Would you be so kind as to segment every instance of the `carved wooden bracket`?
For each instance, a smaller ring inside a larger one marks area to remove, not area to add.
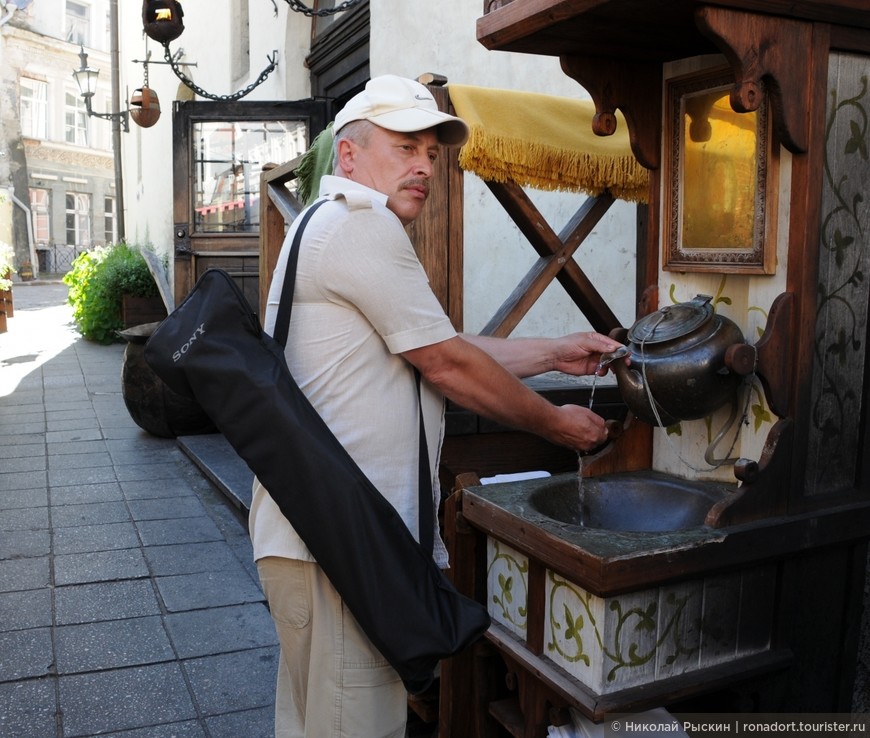
[[[735,464],[735,475],[742,483],[737,490],[713,506],[707,514],[705,524],[714,528],[725,527],[785,514],[785,496],[782,491],[790,488],[791,464],[793,453],[794,423],[789,417],[779,420],[769,432],[759,462],[741,459]]]
[[[615,110],[620,109],[627,122],[631,149],[637,160],[647,169],[656,170],[660,165],[662,69],[659,65],[598,57],[588,57],[577,55],[560,56],[562,70],[591,94],[596,110],[592,127],[594,134],[601,136],[612,135],[616,129]]]
[[[757,110],[767,92],[769,96],[775,129],[785,147],[793,153],[804,153],[808,146],[808,112],[811,108],[811,90],[806,68],[806,60],[812,42],[812,23],[709,6],[697,9],[695,16],[698,29],[716,44],[725,55],[734,71],[736,81],[730,96],[732,108],[737,112],[749,112]]]
[[[794,294],[786,291],[777,297],[771,307],[763,335],[756,344],[757,356],[756,374],[761,382],[769,406],[778,417],[785,417],[788,413],[788,394],[790,387],[792,364],[789,352],[789,338],[795,335],[792,324],[794,305]]]

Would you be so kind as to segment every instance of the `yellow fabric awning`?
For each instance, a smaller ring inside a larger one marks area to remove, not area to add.
[[[648,171],[637,162],[630,149],[626,122],[619,112],[617,129],[613,136],[599,137],[592,132],[591,124],[595,111],[593,102],[526,92],[451,84],[447,87],[455,112],[470,126],[470,137],[459,153],[459,166],[486,180],[500,182],[512,181],[520,185],[545,190],[579,191],[596,196],[607,189],[617,198],[644,203],[648,197]]]

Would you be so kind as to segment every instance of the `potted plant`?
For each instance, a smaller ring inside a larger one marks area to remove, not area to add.
[[[13,317],[12,281],[11,277],[13,272],[14,252],[13,248],[8,244],[0,242],[0,332],[5,332],[7,329],[7,318]]]
[[[19,265],[18,272],[19,277],[23,281],[30,281],[34,279],[34,274],[32,264],[30,261],[24,261]]]
[[[69,301],[73,306],[73,317],[79,330],[85,338],[106,344],[119,340],[118,331],[130,326],[161,319],[167,314],[155,281],[139,248],[125,243],[120,243],[83,252],[74,261],[71,270],[62,279],[69,287]],[[144,303],[145,312],[136,313],[136,308],[142,308]]]

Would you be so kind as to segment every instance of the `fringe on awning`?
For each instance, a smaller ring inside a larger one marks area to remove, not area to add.
[[[543,190],[579,191],[594,196],[608,190],[617,198],[635,202],[646,202],[648,195],[648,171],[637,162],[630,149],[626,122],[619,113],[616,134],[601,138],[592,132],[591,125],[595,111],[593,102],[526,92],[450,84],[448,88],[455,111],[470,126],[470,137],[459,153],[459,166],[485,180],[514,183]]]

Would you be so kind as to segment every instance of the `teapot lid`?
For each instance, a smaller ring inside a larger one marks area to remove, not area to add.
[[[628,331],[628,340],[633,343],[642,344],[655,344],[679,338],[692,332],[708,321],[713,312],[710,302],[713,296],[703,295],[698,295],[693,300],[664,307],[639,319]]]

